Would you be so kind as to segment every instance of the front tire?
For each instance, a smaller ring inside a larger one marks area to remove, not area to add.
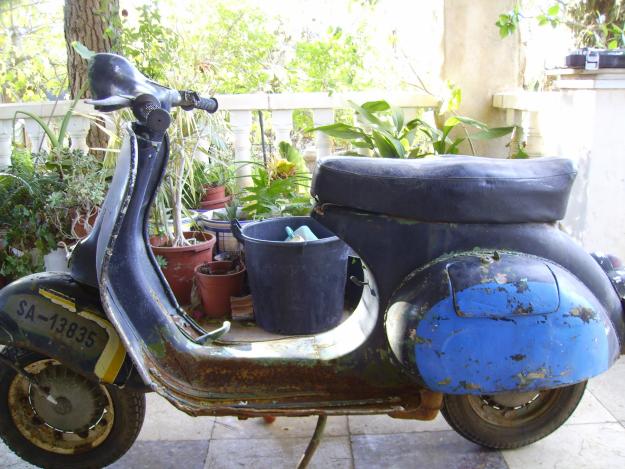
[[[52,403],[23,376],[4,366],[0,367],[0,436],[11,450],[27,462],[45,468],[100,468],[116,461],[132,446],[141,428],[145,413],[145,398],[143,394],[122,390],[114,386],[105,386],[89,380],[67,368],[57,361],[31,352],[6,349],[1,353],[19,356],[20,367],[37,377],[39,384],[48,391],[57,403]]]
[[[521,393],[509,393],[494,395],[445,395],[441,412],[449,425],[464,438],[482,446],[493,449],[511,449],[526,446],[547,436],[561,426],[572,414],[582,399],[586,386],[586,381],[574,385],[550,390]]]

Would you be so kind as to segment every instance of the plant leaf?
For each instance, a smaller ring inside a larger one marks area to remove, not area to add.
[[[509,134],[513,132],[516,126],[511,126],[509,127],[500,127],[492,128],[471,134],[469,138],[476,140],[485,140],[499,138]]]
[[[348,140],[357,139],[362,139],[366,136],[359,128],[342,123],[333,124],[307,129],[307,132],[315,131],[319,131],[336,138],[344,139]]]
[[[384,127],[383,123],[372,113],[363,107],[358,105],[352,101],[348,101],[349,104],[356,112],[358,114],[371,125],[377,127]]]
[[[398,135],[402,130],[404,126],[404,114],[402,109],[397,107],[393,107],[392,110],[392,118]]]
[[[71,44],[75,51],[83,58],[87,60],[91,59],[96,53],[87,48],[85,45],[78,41],[73,41]]]
[[[372,136],[375,143],[376,149],[379,156],[387,158],[396,158],[400,157],[394,145],[390,142],[388,138],[379,132],[375,130],[372,131]]]
[[[364,103],[361,107],[372,113],[385,111],[390,109],[391,107],[387,101],[381,100],[376,101],[372,101]]]
[[[483,130],[488,130],[488,126],[484,123],[480,121],[470,118],[463,116],[452,116],[445,121],[444,126],[454,126],[460,123]]]

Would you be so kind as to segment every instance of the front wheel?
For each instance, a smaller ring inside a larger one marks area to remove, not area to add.
[[[20,363],[24,370],[36,376],[39,384],[53,398],[53,402],[31,385],[30,380],[7,367],[0,367],[0,436],[11,450],[23,459],[35,465],[46,468],[101,468],[117,460],[131,447],[141,428],[145,413],[145,399],[144,395],[93,382],[74,372],[57,361],[34,353],[11,350],[10,353],[18,353]],[[6,348],[2,353],[9,352]]]
[[[586,382],[550,390],[519,393],[508,393],[492,395],[445,395],[441,411],[447,422],[453,429],[468,440],[485,447],[495,449],[514,449],[531,444],[549,435],[563,424],[571,415],[577,407],[584,394]]]

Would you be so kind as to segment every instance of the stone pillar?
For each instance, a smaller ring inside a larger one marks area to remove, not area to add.
[[[458,112],[462,115],[480,120],[493,127],[505,125],[506,112],[492,108],[492,96],[497,92],[514,89],[522,85],[520,38],[518,32],[507,38],[500,38],[498,29],[495,25],[499,14],[511,11],[517,0],[445,0],[444,17],[444,56],[443,78],[452,81],[462,89],[462,103]],[[505,144],[509,141],[505,138],[472,142],[478,154],[486,156],[508,156]],[[461,151],[469,151],[466,145]]]
[[[333,109],[313,109],[313,122],[315,127],[317,127],[334,123],[334,113]],[[318,158],[328,156],[330,155],[330,141],[328,136],[321,132],[316,132],[316,138],[317,156]]]
[[[284,141],[288,143],[292,143],[291,136],[291,132],[293,128],[293,121],[292,110],[274,110],[272,113],[272,121],[276,140],[275,144],[277,149],[280,142]]]
[[[230,112],[230,121],[231,127],[234,137],[235,164],[237,165],[237,185],[242,188],[250,185],[251,181],[250,177],[251,173],[251,167],[249,163],[252,157],[251,152],[251,146],[250,135],[252,123],[252,112],[249,110],[237,110]]]
[[[67,128],[67,133],[71,141],[71,148],[80,150],[86,153],[90,150],[87,144],[87,138],[90,128],[90,119],[83,117],[74,115],[71,118]]]
[[[11,162],[13,128],[11,120],[0,120],[0,170],[5,169],[10,166]]]

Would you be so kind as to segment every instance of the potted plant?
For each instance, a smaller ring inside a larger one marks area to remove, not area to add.
[[[46,200],[50,193],[63,189],[63,182],[56,173],[47,171],[43,165],[34,166],[30,151],[17,147],[12,154],[12,165],[0,175],[0,198],[3,202],[0,207],[0,276],[9,281],[26,275],[44,270],[44,260],[49,253],[57,248],[57,243],[62,237],[50,219]]]
[[[233,168],[225,162],[214,158],[211,162],[202,162],[195,160],[194,176],[198,179],[196,183],[201,189],[199,208],[203,210],[212,210],[222,208],[230,201],[231,196],[226,194],[231,191],[232,183],[235,177]]]
[[[198,265],[195,269],[195,284],[201,299],[202,308],[205,315],[210,318],[214,318],[225,317],[231,313],[230,297],[239,295],[243,289],[245,272],[245,268],[238,257],[233,260],[208,262]]]
[[[47,199],[50,219],[64,239],[67,244],[86,237],[92,229],[105,196],[107,184],[103,174],[101,162],[94,157],[79,150],[72,150],[65,148],[56,152],[48,154],[44,152],[37,155],[45,164],[49,171],[55,171],[63,183],[63,189],[50,194]]]
[[[515,130],[515,126],[492,128],[481,122],[464,116],[453,115],[445,119],[441,114],[437,115],[437,125],[432,125],[419,117],[406,122],[402,109],[391,106],[386,100],[366,102],[360,106],[350,101],[349,103],[364,124],[363,126],[348,125],[343,123],[337,123],[318,127],[309,130],[320,131],[339,139],[349,141],[353,147],[368,150],[374,157],[397,158],[421,158],[429,155],[450,154],[458,154],[460,145],[466,141],[471,145],[471,140],[495,139],[510,134]],[[355,156],[361,156],[357,152],[350,151],[345,154]],[[477,131],[469,135],[466,128],[473,128]],[[462,128],[461,132],[452,132],[458,127]]]
[[[152,212],[152,225],[156,235],[151,237],[151,243],[154,254],[162,258],[162,270],[175,296],[181,304],[190,304],[195,266],[212,261],[215,238],[214,234],[197,231],[185,231],[183,224],[184,201],[185,189],[189,187],[189,181],[193,172],[196,153],[201,141],[206,137],[204,130],[214,120],[224,119],[218,115],[210,115],[175,110],[173,114],[173,123],[170,129],[170,158],[164,184],[159,192],[155,206]],[[220,139],[220,135],[214,135],[214,139]]]
[[[271,160],[266,167],[259,163],[246,163],[254,165],[254,172],[251,186],[244,188],[232,198],[224,208],[214,210],[208,215],[200,215],[199,222],[204,230],[214,233],[217,238],[216,249],[218,253],[240,251],[240,244],[232,234],[230,221],[236,219],[243,225],[255,220],[286,215],[304,215],[309,213],[312,207],[312,201],[309,195],[310,181],[310,174],[307,169],[302,155],[290,144],[282,141],[279,145],[279,156]],[[234,167],[230,165],[229,169],[234,175]]]
[[[309,194],[310,182],[310,175],[306,168],[303,158],[299,152],[289,144],[282,141],[279,146],[280,155],[276,158],[271,159],[266,166],[256,163],[251,178],[253,183],[248,187],[244,188],[240,195],[240,199],[243,204],[242,209],[245,216],[249,219],[261,219],[286,215],[307,215],[312,208],[312,200]]]

